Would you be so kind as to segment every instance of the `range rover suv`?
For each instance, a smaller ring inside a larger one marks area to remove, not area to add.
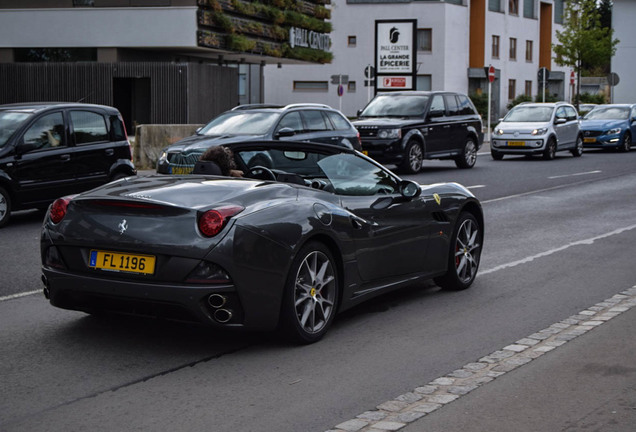
[[[45,208],[58,197],[81,192],[120,178],[136,174],[131,151],[122,119],[118,110],[108,106],[74,103],[58,103],[44,102],[37,103],[0,105],[0,228],[8,222],[11,211],[32,208]]]
[[[419,172],[425,159],[453,159],[459,168],[472,168],[476,161],[477,153],[483,142],[482,121],[471,100],[465,94],[447,92],[403,91],[405,92],[378,93],[358,115],[358,120],[353,123],[360,133],[363,152],[383,164],[396,164],[400,171],[411,174]]]

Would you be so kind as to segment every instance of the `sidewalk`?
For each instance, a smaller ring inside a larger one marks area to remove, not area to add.
[[[395,430],[413,432],[573,432],[577,431],[632,432],[636,430],[636,286],[502,349],[430,383],[378,406],[377,410],[364,413],[351,420],[338,425],[332,430],[371,432]]]

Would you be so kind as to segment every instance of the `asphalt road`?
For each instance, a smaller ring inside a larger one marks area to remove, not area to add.
[[[290,346],[267,334],[225,333],[187,325],[126,318],[98,318],[50,307],[40,293],[38,243],[41,212],[23,212],[12,218],[10,225],[0,231],[0,383],[0,431],[118,431],[122,430],[237,431],[324,431],[422,385],[610,297],[636,284],[633,248],[636,238],[636,150],[628,154],[588,151],[580,159],[561,152],[554,161],[507,157],[498,163],[481,154],[473,170],[457,170],[451,161],[431,161],[414,179],[422,183],[456,181],[469,187],[483,202],[487,226],[480,274],[470,291],[443,293],[429,283],[419,284],[379,298],[340,315],[326,338],[317,344],[302,347]]]

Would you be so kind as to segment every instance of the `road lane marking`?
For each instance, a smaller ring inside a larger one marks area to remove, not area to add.
[[[600,170],[596,170],[594,171],[586,172],[570,174],[554,176],[546,177],[549,179],[557,179],[569,177],[583,176],[586,175],[602,173],[602,171]]]
[[[636,306],[636,286],[627,290],[559,322],[519,340],[460,368],[384,403],[351,419],[338,424],[327,432],[347,432],[394,431],[399,430],[501,376],[531,362],[603,324]]]
[[[592,245],[595,241],[617,235],[630,230],[636,229],[636,224],[625,227],[620,228],[610,232],[586,239],[577,241],[546,251],[523,258],[519,260],[500,265],[489,269],[479,271],[479,275],[483,275],[524,264],[531,262],[536,259],[545,257],[565,250],[571,247],[582,245]]]
[[[0,302],[10,300],[35,294],[41,293],[43,291],[41,290],[33,290],[35,291],[23,292],[14,294],[6,296],[0,297]]]

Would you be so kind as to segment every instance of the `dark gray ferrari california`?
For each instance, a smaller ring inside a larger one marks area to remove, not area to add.
[[[484,222],[480,202],[466,189],[455,182],[424,186],[402,179],[369,158],[353,150],[325,144],[278,142],[229,143],[243,178],[191,174],[179,176],[156,175],[122,179],[81,194],[58,199],[51,206],[43,224],[41,248],[45,294],[53,306],[92,313],[104,311],[129,313],[208,323],[218,327],[282,331],[301,344],[315,342],[326,333],[337,313],[372,297],[422,279],[433,279],[441,288],[455,290],[469,288],[477,274],[483,242]]]

